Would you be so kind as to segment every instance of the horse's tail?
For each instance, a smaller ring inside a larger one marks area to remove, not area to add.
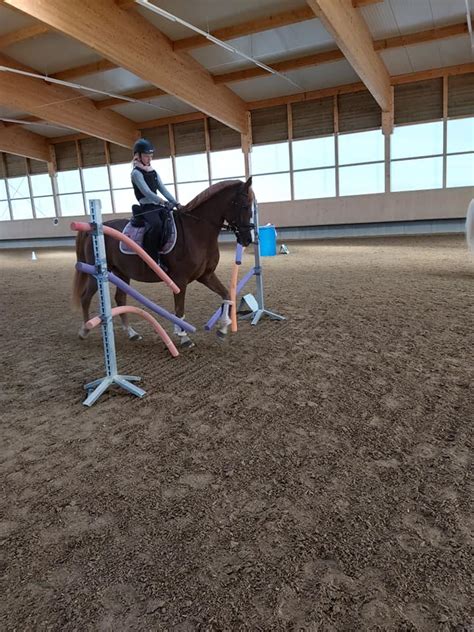
[[[82,294],[88,279],[88,275],[86,273],[80,272],[76,269],[74,274],[72,300],[73,306],[79,307],[81,303],[81,296]],[[76,258],[78,262],[80,261],[85,262],[85,245],[88,235],[86,232],[79,231],[76,237]]]
[[[466,219],[466,224],[465,228],[467,244],[470,251],[474,254],[474,199],[472,199],[468,208]]]

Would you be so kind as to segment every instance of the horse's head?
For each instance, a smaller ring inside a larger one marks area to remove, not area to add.
[[[247,181],[239,186],[232,202],[230,210],[226,219],[229,226],[236,236],[237,242],[245,247],[252,243],[252,230],[254,226],[251,222],[252,216],[252,212],[254,201],[254,194],[251,186],[252,182],[251,176]]]

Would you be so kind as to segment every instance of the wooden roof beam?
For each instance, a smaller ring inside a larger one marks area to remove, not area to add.
[[[225,86],[216,86],[209,72],[185,53],[174,52],[170,40],[137,12],[127,12],[119,8],[113,0],[71,2],[67,0],[49,0],[43,3],[32,0],[3,0],[6,5],[22,11],[60,32],[81,42],[119,66],[130,71],[150,83],[242,133],[247,132],[248,122],[244,101]]]
[[[282,27],[308,20],[315,19],[314,11],[309,7],[304,5],[298,8],[251,20],[227,27],[220,28],[211,32],[211,35],[221,40],[225,41],[252,34]],[[187,50],[207,46],[213,44],[208,39],[200,35],[195,35],[175,41],[173,45],[174,50]],[[383,0],[352,0],[354,8],[357,8],[369,5],[383,2]]]
[[[462,23],[444,27],[422,31],[405,36],[398,36],[374,41],[374,50],[385,50],[397,47],[422,43],[467,34],[468,28],[466,23]],[[271,67],[280,72],[285,72],[306,67],[314,67],[318,65],[344,59],[343,52],[337,48],[299,57],[284,59],[277,62],[270,62]],[[251,67],[240,70],[218,75],[213,75],[215,83],[231,83],[267,75],[268,71],[256,66]],[[145,100],[158,97],[166,93],[154,88],[135,92],[125,93],[123,97],[128,97]],[[97,102],[98,109],[112,107],[121,103],[120,99],[110,98]]]
[[[354,9],[350,0],[307,0],[308,4],[335,40],[340,49],[386,115],[382,116],[384,124],[383,129],[384,133],[391,133],[391,128],[387,124],[393,117],[386,114],[393,112],[393,92],[391,88],[390,77],[385,65],[374,49],[372,37],[366,24],[359,12]]]
[[[13,73],[2,71],[0,75],[0,105],[16,110],[27,112],[44,120],[64,127],[71,128],[114,143],[128,147],[132,146],[137,137],[138,131],[135,123],[115,112],[102,112],[97,110],[94,102],[73,89],[54,84],[49,84],[44,80]],[[22,70],[31,71],[31,69],[0,53],[0,65]]]
[[[50,161],[50,155],[49,144],[44,137],[24,129],[20,126],[12,126],[8,127],[0,121],[0,151],[47,162]]]
[[[373,46],[376,51],[434,41],[467,34],[468,28],[466,22],[418,32],[403,36],[398,36],[374,41]],[[271,67],[280,72],[285,72],[305,67],[311,67],[344,59],[344,54],[340,49],[336,48],[303,56],[281,60],[277,62],[267,62]],[[261,76],[269,75],[267,71],[257,66],[253,66],[249,68],[213,76],[216,83],[231,83]]]
[[[7,48],[7,47],[20,42],[37,37],[50,31],[48,27],[42,24],[34,24],[0,36],[0,50]]]

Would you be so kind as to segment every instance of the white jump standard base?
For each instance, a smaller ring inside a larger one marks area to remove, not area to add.
[[[106,256],[105,244],[102,223],[100,200],[89,200],[90,207],[91,221],[93,228],[92,239],[97,273],[94,275],[97,280],[100,304],[101,323],[104,352],[104,360],[106,371],[106,376],[100,379],[95,380],[85,385],[88,395],[82,404],[91,407],[105,391],[113,385],[116,385],[141,399],[147,392],[132,383],[141,380],[139,376],[122,375],[118,374],[117,367],[114,335]]]

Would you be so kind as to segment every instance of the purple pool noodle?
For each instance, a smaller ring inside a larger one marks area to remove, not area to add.
[[[220,316],[222,307],[219,307],[211,317],[205,325],[205,330],[209,331],[213,328]],[[241,280],[238,284],[236,291],[237,296],[246,284],[255,273],[255,268],[252,268]]]
[[[241,244],[237,244],[236,249],[235,260],[235,262],[237,265],[241,265],[243,252],[243,247]]]
[[[130,286],[114,274],[109,271],[108,276],[109,280],[120,289],[146,307],[163,317],[178,325],[184,330],[193,333],[197,330],[195,327],[172,314],[163,308],[157,305]],[[76,269],[81,272],[94,275],[96,274],[96,269],[94,266],[80,262],[76,263]]]

